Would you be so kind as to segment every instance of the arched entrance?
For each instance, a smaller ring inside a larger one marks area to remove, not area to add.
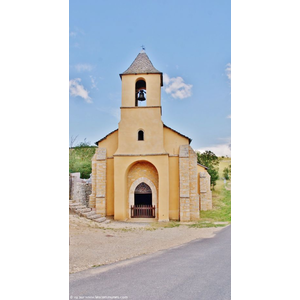
[[[152,181],[144,177],[140,177],[132,183],[129,192],[129,218],[157,218],[157,203],[158,205],[157,196],[157,191],[155,186]]]
[[[152,206],[152,192],[150,187],[144,182],[141,182],[136,188],[134,194],[134,205],[136,206],[143,205]]]

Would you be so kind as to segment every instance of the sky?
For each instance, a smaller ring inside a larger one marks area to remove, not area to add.
[[[163,72],[164,82],[161,95],[162,111],[162,121],[168,126],[192,139],[191,146],[197,151],[212,150],[217,156],[226,155],[231,156],[231,4],[229,0],[200,1],[196,0],[180,1],[169,0],[163,1],[83,1],[71,0],[69,4],[69,131],[70,141],[76,139],[73,146],[85,140],[92,144],[117,128],[120,117],[121,95],[121,81],[119,74],[127,69],[144,46],[147,54],[156,69]]]

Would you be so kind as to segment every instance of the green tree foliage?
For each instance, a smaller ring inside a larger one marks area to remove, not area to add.
[[[206,166],[208,168],[207,171],[210,174],[211,178],[211,184],[214,190],[214,188],[216,184],[216,182],[219,178],[218,170],[219,168],[219,160],[217,156],[211,151],[206,151],[202,153],[197,152],[197,162],[202,165]]]
[[[226,180],[230,180],[231,176],[231,166],[230,164],[228,168],[224,168],[223,173],[223,175]]]
[[[81,178],[85,178],[85,179],[89,178],[92,171],[92,163],[91,161],[97,147],[95,146],[91,146],[89,141],[88,143],[85,138],[84,142],[79,143],[78,145],[69,149],[69,171],[70,173],[79,172],[81,173]]]

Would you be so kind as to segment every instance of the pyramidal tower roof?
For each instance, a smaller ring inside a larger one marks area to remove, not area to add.
[[[162,72],[161,72],[154,67],[148,56],[143,49],[137,56],[133,62],[129,67],[127,70],[120,74],[121,79],[122,75],[137,74],[161,74],[161,86],[162,84]]]

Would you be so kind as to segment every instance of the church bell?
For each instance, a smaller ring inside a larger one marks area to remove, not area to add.
[[[144,96],[145,91],[144,90],[140,90],[137,95],[137,99],[138,101],[142,101],[146,100],[145,95]]]

